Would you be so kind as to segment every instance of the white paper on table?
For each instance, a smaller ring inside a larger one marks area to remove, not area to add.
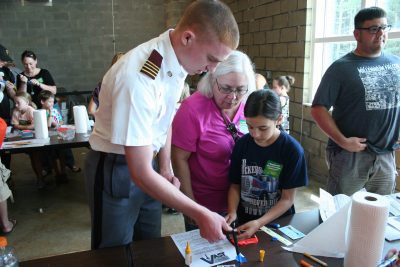
[[[340,194],[333,196],[331,194],[324,190],[320,188],[320,198],[319,209],[321,218],[323,222],[325,221],[331,216],[348,203],[351,199],[348,195]]]
[[[397,199],[397,194],[393,195],[386,195],[386,197],[390,202],[389,213],[390,213],[394,216],[400,216],[400,205],[398,197]]]
[[[46,138],[42,139],[29,139],[25,140],[13,141],[3,142],[2,149],[7,149],[21,147],[34,147],[43,146],[50,143],[50,138]]]
[[[399,240],[400,238],[400,231],[394,227],[388,222],[385,229],[385,239],[390,242],[392,241]]]
[[[226,239],[219,241],[215,243],[210,243],[205,239],[201,237],[198,229],[192,231],[175,234],[170,236],[171,237],[178,249],[182,256],[185,257],[185,250],[187,242],[189,242],[192,253],[192,262],[191,267],[202,267],[211,266],[229,261],[236,260],[236,252],[234,246]]]
[[[347,223],[349,214],[349,209],[351,205],[351,201],[350,201],[338,211],[300,240],[291,247],[281,247],[288,251],[300,253],[308,253],[317,256],[343,258],[345,254],[346,246],[345,240]]]

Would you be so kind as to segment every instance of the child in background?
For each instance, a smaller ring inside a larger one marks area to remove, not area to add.
[[[58,110],[54,106],[54,99],[55,97],[53,93],[47,90],[42,90],[39,94],[39,100],[41,104],[42,108],[46,110],[48,125],[49,128],[56,128],[62,124],[62,117]],[[49,158],[48,159],[52,164],[56,174],[56,183],[67,183],[68,179],[66,173],[65,149],[58,149],[50,151],[51,152],[45,155]]]
[[[25,92],[18,91],[14,97],[15,107],[12,114],[11,125],[12,123],[13,128],[20,130],[30,130],[34,129],[34,120],[33,113],[35,109],[33,103],[29,94]],[[42,153],[39,151],[33,151],[29,153],[32,167],[36,175],[37,179],[36,184],[38,189],[43,189],[46,185],[42,173],[42,165],[41,161]]]
[[[42,90],[39,94],[39,98],[42,108],[46,110],[47,119],[49,128],[56,128],[60,125],[62,124],[62,117],[58,110],[54,107],[54,99],[55,97],[53,93],[47,90]]]
[[[250,134],[244,135],[235,145],[232,153],[229,177],[231,183],[228,194],[228,214],[225,219],[229,224],[238,219],[238,238],[243,239],[251,237],[258,229],[285,214],[293,214],[295,209],[293,205],[297,187],[306,186],[308,179],[304,151],[298,142],[284,131],[280,131],[277,127],[282,122],[281,105],[280,100],[277,94],[270,89],[254,91],[248,98],[244,109],[244,113]]]
[[[289,98],[288,93],[290,90],[295,81],[295,77],[288,75],[286,76],[280,76],[276,77],[273,79],[273,83],[272,90],[274,90],[280,97],[282,107],[282,111],[283,119],[281,126],[282,129],[289,133],[290,128],[289,121]]]
[[[12,114],[11,124],[15,129],[24,130],[30,130],[34,129],[33,110],[34,112],[35,108],[31,106],[33,104],[31,100],[31,98],[29,94],[25,92],[17,92],[14,98],[15,103],[15,107]]]

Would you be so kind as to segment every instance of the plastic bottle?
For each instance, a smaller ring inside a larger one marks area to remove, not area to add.
[[[7,241],[6,237],[0,236],[0,267],[18,267],[18,260],[16,256],[15,252],[13,248],[9,246],[7,246]]]

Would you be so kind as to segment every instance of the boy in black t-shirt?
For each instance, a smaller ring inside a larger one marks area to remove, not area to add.
[[[239,224],[238,231],[243,233],[238,236],[239,239],[248,238],[256,232],[259,228],[286,213],[294,213],[293,204],[297,187],[305,186],[308,180],[304,152],[300,144],[291,136],[276,127],[282,122],[281,105],[280,100],[277,94],[270,89],[254,91],[249,97],[245,106],[244,113],[248,127],[249,133],[241,138],[236,144],[232,153],[229,177],[231,184],[228,195],[228,214],[226,218],[228,223],[238,220]]]

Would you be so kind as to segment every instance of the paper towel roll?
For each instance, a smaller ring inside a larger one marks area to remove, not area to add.
[[[38,109],[40,110],[35,110],[33,114],[34,118],[34,124],[35,134],[35,138],[42,139],[48,138],[49,136],[48,131],[47,118],[46,114],[46,110],[42,109]]]
[[[87,133],[88,129],[88,121],[89,121],[87,112],[86,107],[82,105],[78,105],[73,107],[73,112],[75,125],[76,133]]]
[[[366,192],[357,192],[352,197],[352,204],[350,218],[347,235],[346,246],[347,247],[344,259],[344,267],[356,267],[361,266],[366,267],[370,266],[375,267],[379,264],[382,258],[382,253],[384,242],[385,230],[390,204],[386,197],[377,194]]]

